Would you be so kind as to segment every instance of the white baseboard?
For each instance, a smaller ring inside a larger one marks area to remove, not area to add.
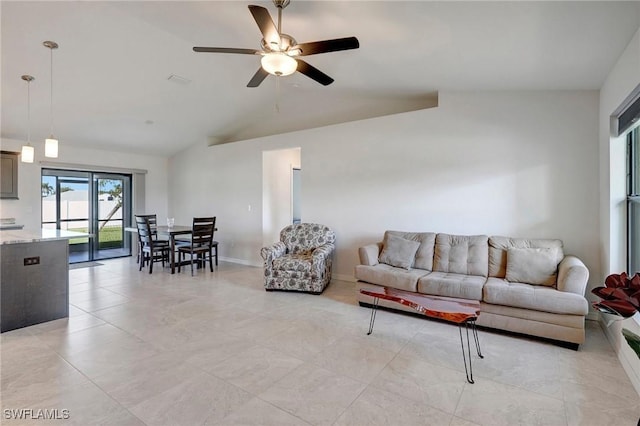
[[[586,319],[589,320],[593,321],[597,321],[600,319],[598,313],[594,311],[590,311],[586,316]]]
[[[248,266],[257,267],[261,267],[264,265],[261,263],[253,263],[247,260],[243,259],[234,258],[226,257],[220,257],[219,259],[220,261],[224,261],[232,263],[240,264]]]
[[[353,275],[337,274],[332,274],[332,279],[337,280],[351,282],[355,282],[357,281]]]

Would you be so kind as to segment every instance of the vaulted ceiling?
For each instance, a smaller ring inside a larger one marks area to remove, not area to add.
[[[61,47],[54,52],[54,133],[64,144],[168,156],[196,143],[223,143],[432,106],[436,91],[446,90],[597,90],[640,25],[640,2],[543,2],[313,1],[293,0],[283,13],[283,31],[301,42],[357,36],[361,49],[309,56],[304,59],[336,80],[325,87],[298,73],[284,78],[268,77],[258,89],[245,87],[259,66],[259,56],[193,53],[192,46],[259,48],[261,34],[246,5],[257,4],[268,8],[274,18],[278,15],[271,1],[86,2],[1,2],[1,137],[24,140],[27,132],[27,88],[20,76],[27,73],[36,77],[31,87],[31,139],[43,139],[49,132],[50,51],[41,45],[44,40],[55,40]],[[168,79],[174,74],[188,81]]]

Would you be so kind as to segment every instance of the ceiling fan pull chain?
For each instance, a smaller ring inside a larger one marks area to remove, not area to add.
[[[279,107],[280,99],[280,76],[276,76],[276,103],[275,105],[276,113],[280,114],[280,105]]]

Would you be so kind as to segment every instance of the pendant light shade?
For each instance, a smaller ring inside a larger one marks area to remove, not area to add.
[[[33,163],[34,161],[34,150],[33,146],[29,145],[24,145],[23,147],[22,145],[21,156],[21,161],[25,163]]]
[[[30,75],[22,75],[21,79],[27,82],[27,145],[23,145],[21,151],[21,161],[25,163],[34,163],[34,149],[30,142],[30,84],[34,79],[34,77]]]
[[[50,100],[50,136],[45,141],[45,156],[52,158],[58,158],[58,141],[53,135],[53,50],[59,47],[57,43],[52,41],[46,41],[42,43],[46,47],[50,49],[51,55],[51,71]]]
[[[57,158],[58,156],[58,141],[57,139],[53,139],[47,138],[45,141],[45,155],[46,157]]]

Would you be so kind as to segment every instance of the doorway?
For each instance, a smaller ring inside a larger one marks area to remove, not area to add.
[[[131,256],[131,238],[130,233],[125,232],[125,228],[131,226],[131,175],[99,172],[46,169],[42,168],[42,228],[59,229],[89,233],[93,236],[69,240],[70,263],[75,263],[127,256]]]
[[[263,244],[268,245],[279,240],[280,231],[285,227],[293,223],[302,221],[301,194],[301,148],[290,148],[281,150],[263,151],[263,203],[262,207],[263,219]]]

